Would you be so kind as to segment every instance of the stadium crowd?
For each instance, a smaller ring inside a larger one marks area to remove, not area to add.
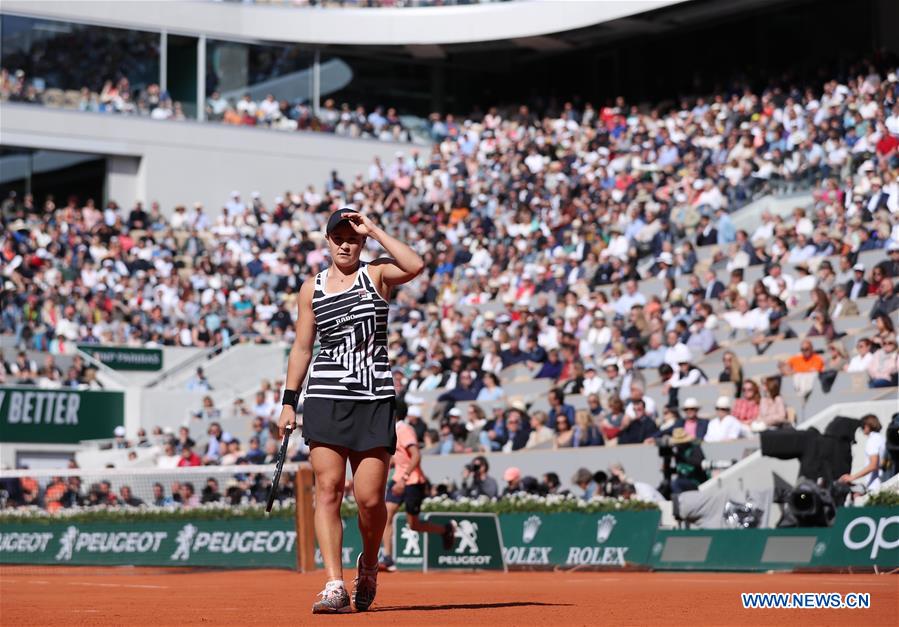
[[[331,133],[357,138],[368,138],[398,142],[411,142],[413,137],[401,120],[395,108],[374,107],[370,112],[362,105],[352,106],[346,102],[338,106],[333,99],[326,99],[317,114],[306,100],[277,100],[271,93],[259,100],[254,100],[248,91],[239,98],[226,98],[218,91],[213,91],[205,101],[205,116],[209,121],[238,126],[256,126],[288,131],[309,131]],[[30,80],[22,69],[12,72],[4,68],[0,70],[0,101],[7,101],[77,109],[84,112],[148,117],[152,119],[182,121],[188,119],[181,102],[176,101],[156,83],[151,83],[140,89],[135,89],[127,77],[105,80],[98,92],[87,86],[81,87],[77,95],[64,93],[60,90],[47,89],[45,81]]]
[[[826,391],[842,373],[863,373],[872,388],[896,386],[898,362],[894,322],[899,296],[899,84],[895,72],[864,66],[815,88],[773,86],[757,94],[747,89],[683,102],[669,110],[630,107],[622,99],[601,108],[565,106],[540,118],[526,107],[463,119],[433,115],[431,150],[413,148],[346,181],[335,171],[321,189],[289,190],[271,200],[235,191],[214,211],[196,203],[164,211],[156,202],[120,204],[11,195],[2,202],[2,307],[0,329],[24,349],[50,353],[40,368],[24,352],[4,363],[0,377],[7,382],[91,387],[94,377],[82,364],[62,374],[52,356],[71,354],[76,343],[226,347],[235,342],[291,342],[299,285],[328,264],[321,228],[333,209],[353,205],[413,246],[426,259],[427,271],[397,294],[392,310],[389,349],[400,406],[427,453],[444,454],[643,443],[666,434],[714,443],[793,423],[797,412],[781,392],[788,385],[806,397],[817,383]],[[208,435],[202,451],[180,437],[163,445],[160,464],[230,463],[270,458],[275,440],[268,434],[279,389],[271,384],[253,406],[234,409],[254,422],[255,441],[234,442],[215,423],[219,410],[205,405],[197,413]],[[812,190],[812,203],[787,215],[763,213],[751,229],[737,228],[731,214],[760,194],[790,188]],[[760,357],[792,338],[801,340],[797,354],[772,358],[764,377],[745,375],[734,346],[751,344]],[[704,405],[690,389],[713,382],[732,383],[732,392]],[[841,318],[858,322],[852,333],[837,330]],[[859,261],[869,251],[879,251],[875,265]],[[511,394],[523,382],[533,394]],[[722,361],[711,372],[706,354]],[[791,328],[812,321],[800,335]],[[761,268],[758,281],[745,277]]]

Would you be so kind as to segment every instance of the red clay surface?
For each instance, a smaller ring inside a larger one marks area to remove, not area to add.
[[[376,604],[369,613],[334,616],[311,616],[310,607],[323,582],[321,574],[300,574],[277,570],[186,572],[130,568],[0,567],[0,625],[281,625],[338,623],[368,625],[681,625],[896,625],[899,614],[899,577],[888,575],[854,574],[795,574],[556,572],[493,574],[483,573],[382,573]],[[871,592],[871,609],[809,610],[743,610],[739,592]],[[354,574],[348,571],[345,576],[350,583]]]

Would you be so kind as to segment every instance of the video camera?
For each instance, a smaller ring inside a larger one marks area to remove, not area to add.
[[[767,431],[760,435],[761,455],[782,459],[800,459],[799,480],[794,487],[785,482],[775,490],[775,502],[782,505],[783,513],[777,527],[817,527],[833,525],[837,508],[843,505],[851,487],[839,482],[839,477],[850,472],[852,460],[851,446],[854,441],[854,434],[860,423],[859,419],[837,416],[827,426],[823,435],[815,427],[802,431],[789,430]]]

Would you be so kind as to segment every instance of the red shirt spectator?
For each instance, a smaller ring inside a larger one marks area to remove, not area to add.
[[[201,459],[197,454],[193,452],[190,446],[185,445],[182,449],[181,454],[181,458],[177,464],[179,467],[192,466],[198,466],[202,465]]]

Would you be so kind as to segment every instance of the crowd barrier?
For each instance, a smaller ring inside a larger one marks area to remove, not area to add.
[[[826,570],[851,567],[899,569],[899,507],[841,508],[833,527],[790,529],[660,530],[658,511],[599,513],[424,514],[425,519],[440,523],[451,517],[458,524],[454,548],[444,553],[438,540],[410,530],[402,513],[395,519],[394,554],[398,568],[408,570],[471,569],[631,569],[719,571]],[[293,516],[248,519],[192,520],[183,516],[171,521],[75,522],[39,520],[0,524],[0,563],[45,565],[56,564],[91,565],[186,566],[230,568],[295,568],[297,564],[297,534]],[[353,567],[362,545],[355,519],[344,519],[343,566]],[[315,550],[315,563],[321,567],[321,555]]]

